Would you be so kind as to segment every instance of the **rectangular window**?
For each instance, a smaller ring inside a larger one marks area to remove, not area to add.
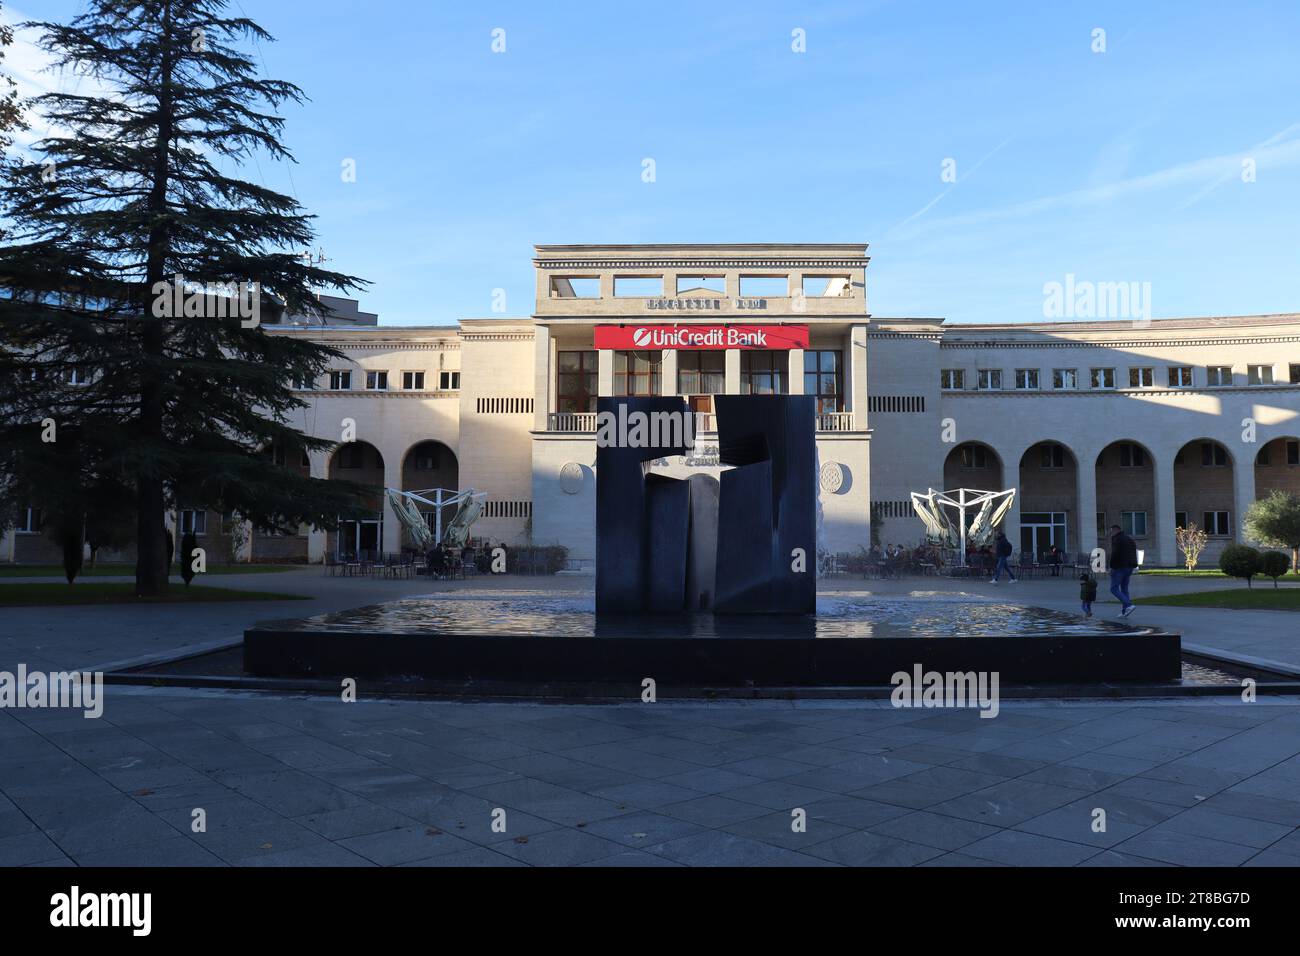
[[[987,467],[987,457],[986,450],[982,445],[968,445],[962,446],[961,453],[962,467],[967,468],[982,469]]]
[[[1250,385],[1270,385],[1274,383],[1273,372],[1273,365],[1248,365],[1248,381]]]
[[[1193,383],[1192,376],[1192,368],[1189,366],[1172,366],[1167,369],[1168,377],[1168,383],[1169,387],[1184,388],[1191,387]]]
[[[1231,386],[1233,382],[1232,368],[1229,366],[1212,366],[1207,368],[1207,386]]]
[[[619,396],[654,396],[660,394],[660,381],[662,354],[660,350],[614,351],[614,395]]]
[[[26,507],[19,510],[16,532],[26,534],[39,534],[43,523],[43,515],[40,508]]]
[[[1139,446],[1128,442],[1120,444],[1119,449],[1120,467],[1144,467],[1146,463],[1145,451]]]
[[[787,351],[765,350],[754,350],[741,352],[741,379],[740,386],[741,394],[787,394],[789,360]]]
[[[851,282],[849,276],[826,276],[803,276],[801,280],[804,298],[835,297],[845,297],[850,294]]]
[[[1115,388],[1115,368],[1092,368],[1090,371],[1090,387],[1094,389],[1111,389]]]
[[[657,298],[663,296],[664,281],[662,276],[650,277],[630,277],[614,276],[614,297],[650,297]]]
[[[1040,388],[1039,379],[1039,370],[1035,369],[1017,369],[1015,372],[1015,385],[1016,389],[1025,390],[1036,390]]]
[[[977,371],[977,388],[981,390],[1000,390],[1002,387],[1002,374],[1001,370],[994,370],[982,369]]]
[[[1184,511],[1175,512],[1175,528],[1186,528],[1188,520],[1188,513]]]
[[[425,374],[423,371],[404,371],[402,374],[402,386],[403,390],[424,390]]]
[[[75,386],[82,386],[90,384],[93,376],[92,370],[87,367],[78,366],[68,370],[64,373],[64,380],[67,384]]]
[[[1076,389],[1078,385],[1076,369],[1053,369],[1053,389]]]
[[[721,276],[678,276],[676,282],[676,295],[691,292],[706,291],[721,294],[725,293],[725,278]]]
[[[329,388],[332,390],[347,390],[351,389],[351,372],[348,370],[333,370],[329,372]]]
[[[1098,512],[1096,515],[1096,530],[1099,540],[1103,540],[1107,537],[1109,529],[1106,523],[1106,516],[1105,512]]]
[[[816,396],[816,411],[818,415],[840,412],[843,408],[843,390],[841,353],[837,350],[806,350],[804,354],[804,393]]]
[[[387,371],[366,371],[366,382],[365,386],[367,390],[387,390]]]
[[[557,412],[576,413],[595,412],[598,387],[597,352],[593,350],[566,350],[557,352]]]
[[[1058,469],[1065,468],[1064,447],[1054,443],[1049,443],[1041,446],[1041,454],[1040,467],[1044,469]]]
[[[600,281],[598,277],[578,276],[553,276],[551,282],[551,297],[556,298],[600,298]]]
[[[206,535],[207,517],[207,510],[185,509],[180,512],[180,534],[192,533],[198,536]]]
[[[1129,388],[1146,388],[1153,387],[1154,379],[1154,370],[1150,367],[1133,367],[1129,369]]]
[[[1286,456],[1288,465],[1300,465],[1300,441],[1286,441]]]
[[[964,370],[958,369],[945,369],[941,371],[941,389],[952,390],[960,390],[964,389]]]
[[[1145,537],[1147,532],[1147,517],[1146,512],[1138,511],[1122,511],[1120,523],[1122,530],[1131,537]]]
[[[686,397],[692,411],[709,414],[713,409],[712,395],[725,393],[725,352],[713,350],[682,350],[677,353],[678,363],[678,394]]]
[[[740,296],[748,298],[783,298],[789,296],[789,279],[786,275],[776,276],[749,276],[741,275],[739,281]]]
[[[1203,516],[1204,521],[1203,530],[1208,534],[1214,536],[1227,536],[1231,535],[1230,524],[1230,513],[1226,511],[1206,511]]]
[[[1293,363],[1289,365],[1289,384],[1300,384],[1300,364]]]
[[[1228,465],[1228,458],[1226,450],[1223,446],[1213,442],[1202,442],[1201,447],[1201,465],[1207,467],[1223,467]]]
[[[460,390],[460,371],[441,371],[439,374],[439,390]]]

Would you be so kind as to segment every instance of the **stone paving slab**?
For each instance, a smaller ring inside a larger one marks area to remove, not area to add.
[[[333,699],[111,686],[99,721],[48,710],[0,710],[0,865],[529,866],[686,866],[1300,865],[1300,698],[1068,702],[1006,700],[996,720],[968,711],[895,710],[885,702],[741,702],[574,705]],[[206,829],[192,830],[196,807],[205,812]],[[1093,828],[1098,808],[1106,811],[1106,829]]]

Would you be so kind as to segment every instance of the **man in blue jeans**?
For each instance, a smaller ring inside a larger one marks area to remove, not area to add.
[[[1131,537],[1124,533],[1120,525],[1111,525],[1110,576],[1111,580],[1110,591],[1121,604],[1120,616],[1127,617],[1133,613],[1135,606],[1129,597],[1129,582],[1138,565],[1136,544]]]
[[[1003,570],[1007,572],[1011,582],[1015,583],[1017,579],[1011,570],[1008,562],[1013,550],[1010,542],[1003,532],[999,531],[996,538],[995,553],[997,559],[991,583],[996,585]]]

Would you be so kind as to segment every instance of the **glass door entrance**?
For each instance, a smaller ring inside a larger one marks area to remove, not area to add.
[[[1067,550],[1066,512],[1052,513],[1022,513],[1020,528],[1022,554],[1032,557],[1035,563],[1041,561],[1054,545],[1063,553]]]
[[[358,560],[375,560],[379,555],[382,544],[382,518],[351,520],[341,521],[339,525],[337,556],[340,560],[351,558]]]

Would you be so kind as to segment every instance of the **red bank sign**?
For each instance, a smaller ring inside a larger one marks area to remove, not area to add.
[[[809,348],[809,331],[807,326],[793,325],[749,325],[739,324],[717,325],[644,325],[627,323],[623,325],[599,325],[594,328],[594,348],[599,349],[707,349],[777,350],[804,349]]]

